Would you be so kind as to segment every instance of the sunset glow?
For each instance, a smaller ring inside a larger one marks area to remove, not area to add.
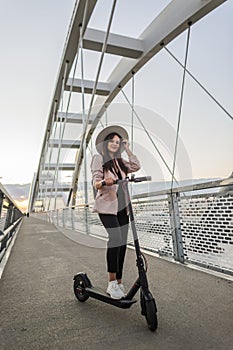
[[[18,207],[22,212],[26,212],[27,211],[28,203],[28,199],[24,200],[21,201],[15,200],[15,202]]]

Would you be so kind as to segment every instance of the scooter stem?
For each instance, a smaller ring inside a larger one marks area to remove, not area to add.
[[[144,263],[140,249],[138,237],[134,218],[133,209],[132,205],[128,188],[128,183],[126,183],[126,191],[128,206],[130,219],[132,231],[133,232],[134,242],[137,259],[137,264],[139,276],[140,285],[143,290],[144,293],[148,293],[149,289],[148,288],[148,284]]]

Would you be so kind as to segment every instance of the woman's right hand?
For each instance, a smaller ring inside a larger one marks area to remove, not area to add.
[[[104,180],[106,184],[106,186],[112,186],[114,184],[114,180],[111,178],[105,178]]]
[[[102,180],[104,181],[106,186],[112,186],[114,184],[114,180],[111,178],[106,178]],[[103,187],[102,182],[101,180],[100,182],[96,183],[96,189],[99,189]]]

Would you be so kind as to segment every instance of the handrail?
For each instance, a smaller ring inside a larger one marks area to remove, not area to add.
[[[21,221],[22,220],[22,216],[19,218],[5,230],[3,231],[4,232],[0,231],[0,263],[6,251],[15,233],[15,230],[18,225]]]
[[[188,192],[213,188],[224,187],[229,186],[233,186],[233,178],[228,178],[224,179],[201,183],[192,185],[188,185],[179,187],[175,187],[171,190],[170,188],[168,189],[157,191],[143,193],[132,196],[132,199],[136,199],[148,197],[160,196],[173,193]]]
[[[22,220],[23,214],[13,199],[1,183],[0,184],[0,263],[10,243],[15,232],[15,229],[21,220]]]

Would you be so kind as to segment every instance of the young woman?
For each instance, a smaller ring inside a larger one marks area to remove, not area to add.
[[[122,282],[122,274],[127,242],[129,220],[126,200],[123,186],[113,183],[118,179],[124,179],[127,175],[140,169],[140,164],[137,158],[131,151],[129,147],[127,131],[123,128],[118,126],[111,126],[102,130],[96,139],[96,147],[99,154],[94,155],[91,164],[91,168],[93,179],[93,185],[97,192],[93,211],[98,213],[101,220],[108,234],[108,241],[106,258],[107,260],[107,268],[109,276],[109,280],[107,292],[112,298],[119,299],[125,296],[124,288]],[[124,150],[128,157],[128,162],[120,156]],[[103,181],[107,184],[103,187]]]

